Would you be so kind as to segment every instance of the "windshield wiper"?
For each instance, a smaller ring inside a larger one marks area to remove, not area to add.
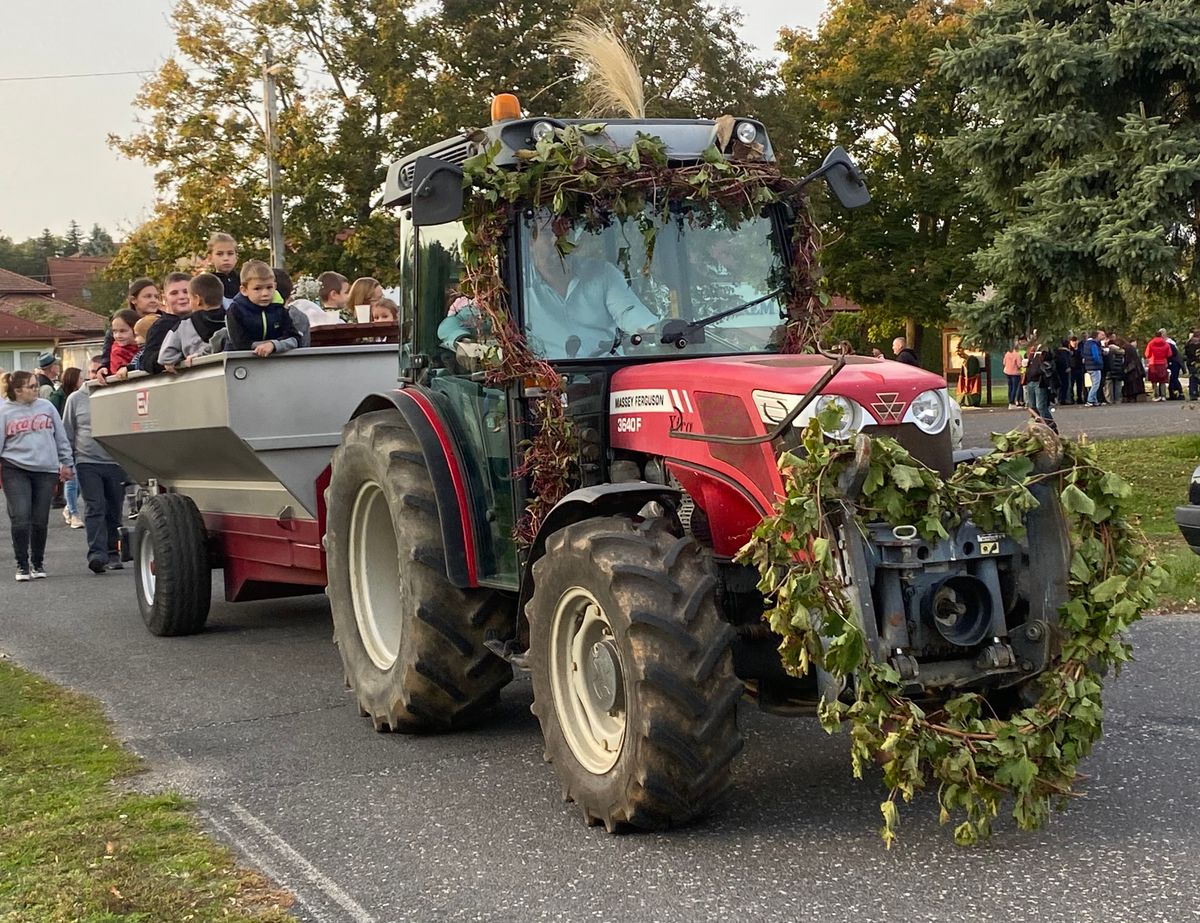
[[[677,318],[668,319],[663,324],[661,330],[661,342],[665,344],[674,343],[680,350],[688,345],[691,334],[700,331],[712,324],[745,310],[777,297],[785,292],[786,287],[780,287],[760,297],[701,319],[689,321]],[[695,342],[703,342],[703,335],[701,335]]]

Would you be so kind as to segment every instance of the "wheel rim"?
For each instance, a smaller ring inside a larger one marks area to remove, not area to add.
[[[376,482],[367,482],[359,491],[353,506],[350,523],[349,562],[351,593],[359,635],[368,656],[380,670],[388,670],[397,660],[402,634],[402,603],[398,559],[398,547],[390,509],[382,489]]]
[[[589,772],[600,775],[611,769],[620,757],[626,731],[626,711],[621,657],[610,621],[595,597],[584,588],[574,587],[562,594],[555,610],[550,635],[550,681],[554,704],[564,736],[574,756]]]
[[[138,549],[138,564],[141,590],[144,602],[147,607],[153,607],[155,600],[156,574],[156,567],[153,541],[151,532],[147,531],[142,534]]]

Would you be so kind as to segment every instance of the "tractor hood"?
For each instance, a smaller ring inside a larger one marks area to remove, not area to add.
[[[765,432],[765,427],[783,418],[832,364],[830,359],[811,355],[702,358],[649,364],[622,369],[612,376],[610,410],[614,418],[635,413],[675,413],[685,418],[697,414],[697,395],[728,395],[742,398],[758,424],[756,433]],[[937,391],[944,402],[943,419],[949,419],[945,380],[939,375],[895,361],[853,356],[822,393],[847,398],[854,417],[852,427],[896,425],[911,419],[910,409],[913,399],[927,391]],[[802,426],[815,410],[816,401],[796,423]]]
[[[801,428],[835,395],[842,410],[841,428],[828,436],[842,441],[861,431],[894,437],[920,461],[947,474],[952,467],[952,421],[954,414],[943,377],[894,361],[852,357],[824,390],[798,417],[791,431],[773,440],[731,441],[707,437],[763,437],[775,427],[830,367],[831,360],[811,355],[761,355],[664,361],[623,368],[613,373],[609,398],[609,444],[618,457],[645,464],[644,471],[660,470],[659,458],[669,473],[708,515],[727,523],[724,533],[712,537],[717,554],[732,555],[784,491],[776,460],[777,452],[795,445]]]

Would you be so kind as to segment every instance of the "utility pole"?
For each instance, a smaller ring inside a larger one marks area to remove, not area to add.
[[[277,151],[276,125],[277,107],[275,80],[275,67],[270,47],[266,50],[263,71],[266,144],[270,198],[270,255],[272,267],[286,269],[284,245],[281,182]]]

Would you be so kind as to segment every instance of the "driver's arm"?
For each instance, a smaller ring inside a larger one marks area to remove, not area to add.
[[[613,264],[605,263],[601,271],[601,278],[605,308],[617,328],[626,332],[644,330],[652,327],[659,322],[659,318],[643,304],[626,281],[624,275]]]

